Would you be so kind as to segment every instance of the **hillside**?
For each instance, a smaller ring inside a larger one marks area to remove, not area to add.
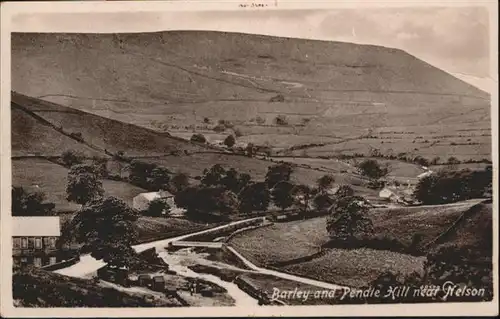
[[[68,150],[78,151],[88,156],[109,157],[118,151],[123,151],[126,156],[144,161],[154,162],[167,168],[174,172],[181,171],[193,177],[201,175],[204,169],[218,163],[228,168],[232,167],[241,172],[249,173],[254,180],[263,180],[269,166],[275,165],[275,162],[233,154],[223,153],[208,146],[193,143],[142,127],[125,123],[33,98],[12,92],[12,126],[13,184],[33,190],[40,190],[46,193],[51,201],[55,202],[57,209],[63,211],[74,210],[74,206],[65,200],[65,191],[67,180],[67,169],[47,159],[52,156],[56,157]],[[107,191],[129,202],[141,190],[126,183],[120,182],[105,181],[104,185]],[[296,167],[292,176],[293,181],[310,185],[327,172],[301,167]],[[363,188],[365,181],[356,176],[337,172],[338,180],[352,183],[362,191],[374,195],[375,191]],[[72,137],[71,133],[81,133],[81,139]],[[126,163],[119,165],[125,167]]]
[[[373,147],[387,153],[405,152],[409,154],[447,157],[452,155],[460,159],[490,157],[491,148],[490,117],[490,98],[488,94],[400,50],[377,46],[232,33],[199,31],[172,31],[140,34],[12,34],[13,90],[67,106],[181,136],[199,130],[210,137],[218,120],[230,120],[243,135],[237,140],[271,145],[278,152],[293,146],[317,143],[294,153],[316,156],[346,153],[368,153]],[[272,123],[277,115],[286,115],[286,121],[279,126]],[[282,102],[269,102],[279,94],[285,98]]]

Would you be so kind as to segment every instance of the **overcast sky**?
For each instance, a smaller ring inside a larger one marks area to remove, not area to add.
[[[43,14],[18,16],[13,20],[14,30],[48,32],[58,31],[75,32],[125,32],[174,30],[204,30],[229,31],[315,39],[343,41],[380,45],[402,49],[428,62],[449,72],[483,78],[489,77],[489,15],[487,9],[479,7],[450,7],[444,8],[434,7],[420,8],[377,8],[322,10],[292,10],[213,12],[169,12],[155,13],[147,12],[75,14]]]

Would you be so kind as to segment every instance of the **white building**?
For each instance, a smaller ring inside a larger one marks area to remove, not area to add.
[[[60,224],[60,220],[59,216],[14,216],[12,220],[13,254],[14,263],[24,265],[31,264],[40,267],[53,264],[59,261],[61,257],[57,248],[56,243],[61,234]]]
[[[159,192],[154,192],[142,193],[133,198],[133,207],[138,210],[141,211],[146,210],[151,202],[156,199],[165,199],[168,204],[171,208],[175,207],[174,195],[166,191],[157,191]]]

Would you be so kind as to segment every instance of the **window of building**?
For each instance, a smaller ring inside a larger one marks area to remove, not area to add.
[[[34,247],[34,242],[35,242],[33,237],[29,237],[28,240],[28,247],[29,249],[33,249]]]
[[[40,249],[42,248],[42,239],[40,238],[35,238],[35,248]]]
[[[28,239],[26,238],[22,238],[21,241],[21,247],[24,248],[28,248]]]
[[[56,248],[56,238],[52,237],[51,237],[49,241],[49,247],[52,248]]]
[[[28,259],[24,257],[23,258],[22,257],[20,261],[22,262],[20,263],[27,263],[28,261]]]
[[[50,257],[49,262],[51,265],[56,263],[57,261],[56,257]]]
[[[21,239],[19,238],[13,238],[13,248],[20,248],[21,246]]]
[[[35,257],[34,259],[34,263],[35,267],[41,267],[42,265],[42,261],[40,257]]]

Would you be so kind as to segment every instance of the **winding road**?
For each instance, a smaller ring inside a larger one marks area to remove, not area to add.
[[[161,257],[169,264],[170,269],[174,270],[180,275],[193,278],[201,278],[216,284],[225,288],[230,296],[234,299],[237,305],[256,305],[257,301],[241,290],[233,283],[223,281],[218,277],[213,275],[197,273],[182,264],[182,255],[176,255],[167,253],[165,249],[169,244],[177,241],[181,241],[191,236],[203,234],[260,219],[264,221],[265,217],[258,217],[233,222],[220,226],[184,235],[166,239],[154,241],[133,246],[138,253],[154,247]],[[327,289],[333,289],[342,288],[342,286],[280,272],[259,267],[252,263],[233,248],[229,246],[227,248],[232,252],[253,272],[274,276],[280,278],[294,281]],[[107,264],[103,261],[95,259],[89,255],[82,255],[79,262],[70,266],[53,272],[68,276],[81,278],[86,277],[94,273],[100,268]]]

